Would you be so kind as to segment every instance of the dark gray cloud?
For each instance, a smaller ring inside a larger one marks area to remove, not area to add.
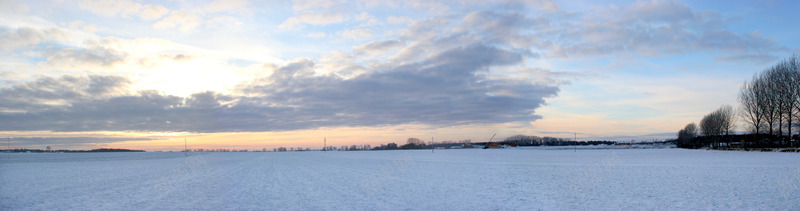
[[[270,76],[239,85],[232,95],[209,92],[197,93],[185,98],[160,94],[154,91],[140,91],[135,94],[120,92],[128,86],[129,80],[116,76],[64,76],[57,78],[46,77],[0,90],[4,102],[0,104],[6,110],[23,110],[24,112],[0,112],[0,121],[3,130],[97,131],[185,131],[202,132],[279,131],[342,126],[373,126],[415,123],[445,126],[469,124],[531,121],[541,118],[533,113],[535,109],[545,104],[545,98],[555,97],[559,89],[552,86],[534,84],[529,81],[487,78],[483,73],[491,67],[520,64],[524,57],[520,52],[486,45],[455,46],[430,55],[420,62],[390,66],[348,79],[343,79],[335,75],[315,75],[315,63],[306,59],[300,59],[279,68]]]
[[[127,86],[131,83],[127,78],[112,76],[100,76],[96,75],[86,76],[77,76],[65,75],[60,77],[40,77],[32,81],[24,83],[20,83],[13,86],[0,89],[0,108],[13,111],[38,112],[55,109],[62,109],[74,103],[83,102],[93,99],[109,97],[113,95],[122,94],[127,90]]]
[[[24,148],[34,146],[43,146],[50,145],[54,146],[73,145],[91,144],[106,143],[110,143],[128,141],[136,141],[155,140],[150,138],[135,138],[113,137],[14,137],[12,140],[12,144],[17,147]]]

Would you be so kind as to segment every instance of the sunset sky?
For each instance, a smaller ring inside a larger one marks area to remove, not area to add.
[[[737,106],[736,95],[742,83],[779,60],[800,52],[800,1],[559,1],[539,0],[519,1],[339,0],[263,1],[231,0],[203,1],[107,1],[103,0],[21,1],[0,1],[0,135],[11,138],[12,147],[73,149],[112,147],[154,150],[180,150],[186,137],[192,148],[271,149],[278,146],[320,148],[325,137],[330,145],[402,143],[410,137],[439,141],[486,141],[495,133],[499,139],[518,134],[572,138],[576,132],[579,140],[606,139],[648,139],[675,132],[723,104]]]

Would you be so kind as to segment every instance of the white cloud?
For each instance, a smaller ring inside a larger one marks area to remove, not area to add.
[[[325,25],[343,22],[349,18],[345,14],[339,13],[306,13],[295,16],[289,18],[279,25],[279,28],[290,29],[300,28],[306,24],[315,25]]]
[[[155,28],[160,29],[177,28],[181,31],[190,31],[202,24],[202,18],[199,16],[187,11],[181,10],[171,11],[170,15],[158,22],[153,25]]]
[[[0,1],[0,13],[7,15],[16,14],[26,14],[30,11],[28,6],[23,4],[19,4],[18,1],[14,0],[6,0],[4,1]]]
[[[211,2],[204,7],[205,11],[213,13],[218,12],[246,13],[251,13],[251,8],[248,0],[216,0]]]
[[[160,5],[155,5],[149,4],[143,6],[141,12],[140,10],[139,17],[140,17],[144,20],[156,20],[161,18],[169,13],[168,9]]]
[[[155,20],[161,18],[169,12],[166,8],[160,5],[155,5],[151,4],[143,5],[142,4],[127,0],[110,1],[100,0],[82,0],[78,5],[82,8],[88,10],[93,13],[99,15],[109,17],[121,16],[122,17],[136,16],[143,20]]]
[[[374,36],[372,30],[368,29],[352,29],[348,30],[345,30],[341,32],[342,37],[355,40],[363,40],[371,38]]]
[[[295,29],[304,27],[306,25],[326,25],[343,22],[351,18],[350,10],[346,6],[346,2],[331,0],[293,0],[293,8],[295,15],[286,19],[286,20],[279,25],[279,28],[286,29]]]
[[[301,11],[315,9],[325,9],[337,7],[343,4],[346,4],[346,1],[342,0],[292,0],[292,6],[293,10],[297,11]]]

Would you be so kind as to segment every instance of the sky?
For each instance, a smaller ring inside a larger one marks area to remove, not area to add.
[[[192,148],[257,149],[283,147],[321,148],[324,140],[330,145],[402,143],[409,137],[438,141],[487,141],[495,133],[499,139],[519,134],[597,140],[645,140],[669,138],[686,125],[723,105],[736,105],[738,88],[756,73],[800,51],[799,1],[553,1],[547,0],[455,1],[309,0],[285,1],[216,0],[212,1],[142,1],[132,0],[110,1],[86,0],[26,1],[0,0],[0,133],[15,147],[67,149],[83,149],[105,147],[156,150],[181,150],[186,140]]]

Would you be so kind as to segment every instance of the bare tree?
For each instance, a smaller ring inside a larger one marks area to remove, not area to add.
[[[787,59],[781,61],[766,71],[762,75],[762,80],[766,80],[769,89],[768,93],[771,95],[769,104],[773,111],[776,119],[773,123],[772,127],[777,127],[777,136],[784,136],[784,127],[786,127],[786,131],[791,137],[792,133],[792,127],[797,117],[796,113],[798,112],[797,105],[800,100],[798,92],[798,79],[800,72],[798,68],[800,62],[798,57],[795,55]]]
[[[787,121],[788,133],[791,140],[792,134],[793,136],[792,129],[793,125],[800,120],[800,56],[795,55],[783,61],[783,65],[782,65],[785,70],[785,80],[787,92],[786,96],[787,100],[787,108],[785,113]]]
[[[759,107],[763,112],[762,114],[770,135],[774,134],[774,127],[778,119],[779,108],[776,97],[776,89],[774,84],[771,80],[771,75],[768,73],[771,72],[774,67],[768,69],[761,73],[758,77],[753,83],[757,83],[756,95]]]
[[[734,109],[729,105],[725,105],[721,107],[716,111],[721,119],[720,121],[722,129],[725,135],[730,135],[730,132],[735,129],[735,116]]]
[[[694,143],[692,143],[693,139],[696,137],[697,133],[697,125],[694,123],[690,123],[685,126],[684,129],[680,130],[678,134],[678,141],[677,145],[680,147],[686,147],[690,146],[694,147]]]
[[[704,135],[709,137],[716,136],[720,135],[722,130],[721,129],[720,124],[717,117],[715,113],[710,113],[703,117],[700,122],[699,126],[701,131]],[[715,143],[712,143],[712,147],[714,147]]]
[[[715,141],[712,143],[712,147],[719,146],[717,142],[720,136],[724,134],[728,136],[733,127],[733,118],[734,114],[731,106],[726,105],[721,107],[713,112],[703,117],[700,123],[700,129],[703,134],[710,137]]]
[[[754,76],[751,82],[746,82],[742,87],[739,94],[739,100],[741,107],[741,114],[748,123],[751,128],[756,134],[760,133],[763,127],[767,127],[770,135],[780,136],[782,141],[787,141],[784,137],[787,133],[790,138],[793,134],[793,128],[800,120],[800,56],[794,55],[791,57],[783,60]]]
[[[735,116],[734,109],[729,105],[725,105],[721,107],[716,111],[718,114],[720,119],[721,127],[723,131],[725,136],[727,136],[726,141],[727,139],[727,145],[729,148],[731,143],[730,132],[735,129],[735,125],[734,124],[735,120]]]
[[[741,88],[738,97],[740,104],[740,114],[750,125],[752,132],[756,134],[760,134],[760,130],[763,126],[764,119],[765,115],[764,107],[760,105],[759,96],[760,92],[759,91],[761,83],[758,83],[757,77],[754,75],[752,83],[745,82]]]

